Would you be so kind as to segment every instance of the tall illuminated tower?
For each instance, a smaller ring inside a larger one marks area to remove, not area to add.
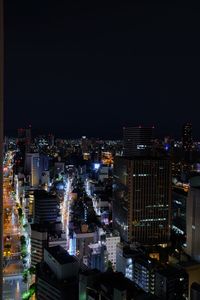
[[[116,157],[114,163],[113,207],[113,225],[120,233],[122,240],[129,242],[138,242],[142,244],[164,244],[169,241],[170,229],[170,217],[171,195],[171,173],[170,162],[167,158],[147,157]]]
[[[124,151],[124,156],[129,156],[127,157],[136,156],[143,156],[147,155],[151,152],[152,148],[153,129],[155,128],[151,127],[147,127],[140,126],[136,127],[124,127],[123,130]]]
[[[152,146],[152,128],[130,127],[124,129],[124,156],[116,156],[114,162],[114,170],[113,174],[114,178],[113,193],[113,225],[120,233],[122,240],[131,243],[137,242],[141,244],[166,244],[169,240],[170,233],[171,181],[171,164],[169,159],[159,154],[155,155]]]
[[[3,0],[0,0],[0,169],[1,167],[0,174],[0,299],[2,299],[3,272],[3,221],[3,54],[4,50],[3,37]]]
[[[191,150],[192,144],[192,124],[190,123],[185,123],[182,128],[182,136],[183,148],[186,150]]]

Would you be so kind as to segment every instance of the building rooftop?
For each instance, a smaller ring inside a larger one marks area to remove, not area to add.
[[[158,273],[164,276],[169,277],[174,277],[176,275],[180,275],[184,273],[187,274],[185,270],[179,267],[179,268],[168,265],[168,266],[159,270],[158,269]]]
[[[78,261],[77,260],[74,256],[72,256],[65,250],[60,246],[58,245],[59,246],[51,247],[46,249],[53,258],[57,261],[58,261],[58,263],[62,265],[70,263],[74,263]]]
[[[57,198],[56,196],[51,194],[44,190],[38,190],[38,189],[34,191],[34,197],[38,199],[53,199]]]
[[[40,262],[42,263],[37,264],[36,269],[36,277],[42,278],[42,279],[50,284],[56,288],[61,290],[67,288],[73,284],[78,288],[78,279],[74,277],[69,278],[60,280],[58,279],[49,267],[45,262]]]
[[[31,230],[37,231],[40,232],[47,232],[52,235],[54,234],[61,235],[59,234],[63,233],[61,229],[62,228],[61,225],[62,225],[61,222],[54,222],[52,223],[48,222],[44,222],[39,224],[37,223],[35,223],[31,224]]]

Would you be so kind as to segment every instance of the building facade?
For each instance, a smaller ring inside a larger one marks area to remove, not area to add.
[[[189,193],[188,196],[186,208],[186,235],[187,237],[186,242],[187,246],[186,251],[189,256],[200,263],[200,233],[199,235],[200,229],[200,177],[197,178],[194,178],[191,180]]]
[[[123,150],[124,156],[129,156],[127,157],[135,156],[148,155],[150,151],[151,153],[152,148],[153,128],[151,127],[144,127],[140,126],[136,127],[124,127],[123,130],[124,150],[124,152]]]
[[[113,205],[113,225],[120,233],[122,240],[129,242],[138,242],[142,244],[160,244],[167,243],[169,239],[171,218],[170,214],[171,202],[171,173],[170,160],[163,158],[148,158],[138,157],[132,158],[120,157],[116,157],[114,165]]]

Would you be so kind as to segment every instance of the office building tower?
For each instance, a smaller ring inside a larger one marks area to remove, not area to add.
[[[151,157],[147,158],[141,157],[130,158],[122,157],[116,157],[114,164],[113,206],[113,225],[120,233],[122,240],[129,242],[138,242],[142,244],[163,244],[169,242],[170,228],[171,188],[171,168],[170,161],[166,158],[155,158]]]
[[[19,128],[18,131],[18,144],[20,148],[20,150],[27,152],[31,151],[30,150],[31,142],[31,126],[28,127],[30,128]]]
[[[45,247],[49,247],[60,246],[66,250],[67,246],[66,234],[65,233],[61,231],[62,224],[60,223],[54,223],[52,226],[49,224],[44,225],[40,224],[32,224],[31,227],[31,265],[34,266],[38,263],[42,261]]]
[[[91,269],[96,269],[102,272],[106,271],[106,270],[108,266],[108,253],[106,249],[106,246],[100,243],[96,243],[94,244],[89,244],[88,247],[87,262],[87,266]]]
[[[135,258],[135,257],[140,255],[140,253],[135,249],[130,248],[130,245],[125,245],[122,243],[121,243],[116,246],[116,271],[119,272],[123,273],[125,277],[133,281],[133,262]]]
[[[36,287],[37,285],[36,294],[37,299],[60,300],[65,300],[66,298],[72,300],[78,300],[78,276],[80,268],[79,262],[75,257],[71,256],[60,246],[44,249],[44,259],[41,263],[36,266]]]
[[[47,238],[48,234],[46,229],[40,228],[36,228],[35,224],[32,224],[31,227],[31,265],[34,266],[40,262],[42,261],[43,257],[44,248],[47,246]]]
[[[127,278],[134,282],[140,288],[147,293],[154,294],[155,292],[155,274],[156,268],[158,263],[142,253],[141,250],[132,247],[127,245],[119,244],[117,247],[117,264],[116,269],[118,272],[122,272],[125,276]]]
[[[190,123],[185,123],[182,128],[182,141],[184,150],[191,150],[192,146],[192,124]]]
[[[195,282],[193,283],[192,284],[190,290],[190,300],[199,300],[200,298],[200,284],[199,284]]]
[[[49,157],[48,155],[40,154],[39,159],[40,175],[40,177],[42,173],[49,170]]]
[[[40,160],[39,153],[26,153],[25,160],[25,170],[26,174],[30,176],[30,185],[33,187],[38,187],[38,186],[40,182]]]
[[[59,203],[57,196],[51,194],[43,190],[35,190],[34,193],[34,223],[35,223],[54,222],[59,221],[59,216],[60,212]]]
[[[186,242],[187,246],[186,250],[187,254],[191,256],[191,258],[199,262],[200,262],[200,209],[200,177],[198,176],[193,178],[192,178],[190,182],[190,190],[189,190],[187,202],[186,207],[186,233],[187,238]]]
[[[124,156],[130,157],[135,156],[140,156],[149,155],[150,152],[151,154],[152,148],[153,128],[151,127],[144,127],[138,126],[140,127],[124,127],[123,130],[124,150],[123,152]]]
[[[79,276],[79,300],[97,300],[101,299],[112,300],[123,300],[127,299],[142,300],[160,300],[160,298],[150,295],[139,289],[135,286],[133,282],[124,277],[122,273],[112,272],[106,272],[102,273],[97,270],[86,270],[85,272],[81,272]]]
[[[117,246],[120,242],[120,237],[119,233],[115,230],[105,231],[101,228],[99,228],[98,231],[98,239],[101,243],[105,245],[108,253],[108,261],[112,263],[112,266],[115,271],[116,269],[116,256]]]
[[[155,292],[155,272],[156,264],[152,261],[145,257],[137,257],[133,262],[133,280],[135,284],[147,293],[154,294]]]
[[[94,242],[95,232],[81,232],[76,230],[73,234],[73,240],[72,244],[73,244],[72,254],[77,256],[78,257],[80,261],[87,261],[88,249],[89,244],[95,243]]]

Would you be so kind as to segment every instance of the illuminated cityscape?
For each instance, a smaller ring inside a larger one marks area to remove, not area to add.
[[[199,116],[198,109],[194,109],[199,91],[199,59],[200,44],[196,41],[196,33],[200,33],[199,10],[189,9],[182,4],[131,3],[120,1],[114,4],[84,3],[77,1],[18,1],[11,0],[4,3],[0,0],[0,117],[1,163],[2,167],[0,197],[1,231],[0,288],[0,299],[7,300],[176,300],[200,300],[200,153]]]
[[[32,136],[31,129],[18,131],[18,137],[4,137],[3,193],[4,205],[4,246],[3,255],[4,299],[64,299],[67,292],[71,299],[94,299],[101,296],[110,299],[123,299],[125,294],[128,300],[134,295],[135,299],[189,299],[189,288],[192,283],[197,286],[200,273],[198,231],[199,226],[198,201],[200,183],[199,166],[200,151],[198,142],[192,141],[189,160],[183,142],[171,138],[157,139],[152,134],[144,136],[144,132],[150,132],[149,128],[143,127],[141,136],[137,133],[142,131],[141,126],[130,128],[132,143],[127,143],[127,136],[120,140],[106,140],[82,137],[78,139],[63,139],[46,136]],[[114,278],[117,285],[106,291],[101,286],[109,284]],[[124,289],[119,289],[118,280]],[[134,133],[137,137],[134,141]]]

